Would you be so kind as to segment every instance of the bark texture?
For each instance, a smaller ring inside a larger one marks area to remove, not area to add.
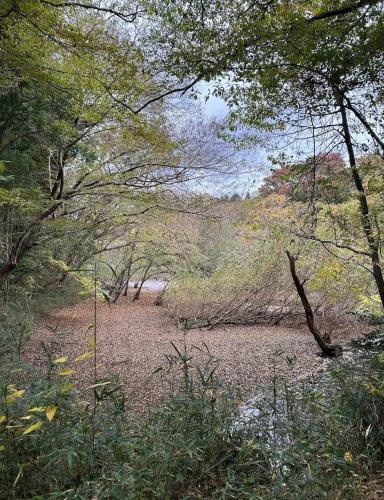
[[[303,282],[301,282],[297,274],[296,267],[296,256],[291,255],[289,251],[286,251],[289,261],[291,274],[298,294],[301,300],[305,312],[307,325],[314,337],[322,352],[325,356],[334,357],[340,356],[342,353],[342,347],[337,344],[332,344],[327,342],[316,325],[314,313],[306,293]]]
[[[347,114],[345,105],[341,95],[339,101],[340,110],[342,121],[343,134],[348,153],[350,167],[354,184],[359,196],[359,203],[362,225],[370,252],[372,271],[383,308],[384,308],[384,282],[383,271],[380,256],[380,240],[375,234],[371,221],[371,216],[367,197],[365,189],[357,164],[350,132]]]

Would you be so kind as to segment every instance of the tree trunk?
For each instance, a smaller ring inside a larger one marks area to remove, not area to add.
[[[150,261],[150,262],[146,268],[139,286],[133,298],[132,302],[134,302],[139,299],[142,287],[145,282],[147,278],[148,273],[152,265],[152,261]]]
[[[0,270],[0,286],[5,282],[8,276],[17,266],[24,255],[33,245],[28,241],[30,236],[29,232],[25,232],[19,239],[16,243],[12,250],[7,262],[5,264]]]
[[[123,292],[123,296],[126,297],[127,297],[128,293],[129,283],[129,276],[128,279],[127,279],[125,284],[124,285]]]
[[[121,281],[119,287],[116,292],[116,295],[113,301],[114,304],[118,300],[121,295],[126,296],[128,295],[129,281],[131,277],[131,272],[133,260],[133,256],[136,244],[136,242],[133,242],[129,259],[126,267],[123,272]],[[124,277],[126,277],[125,281],[124,282]]]
[[[289,251],[285,251],[289,260],[291,273],[295,286],[302,303],[305,312],[307,324],[317,343],[325,356],[334,357],[342,355],[342,348],[340,345],[327,343],[323,336],[315,323],[315,319],[313,311],[302,282],[300,280],[297,274],[295,262],[296,262],[296,257],[291,255]]]
[[[36,228],[38,227],[39,223],[43,221],[51,215],[62,205],[62,201],[59,201],[44,211],[40,215],[20,237],[17,241],[12,249],[8,260],[0,270],[0,287],[8,276],[17,266],[26,253],[34,246],[33,239],[33,235]]]
[[[359,202],[362,224],[370,252],[373,274],[374,278],[383,308],[384,308],[384,281],[383,272],[380,260],[379,243],[378,239],[375,237],[370,218],[370,212],[366,193],[357,165],[350,133],[346,110],[342,97],[340,95],[339,102],[340,110],[345,143],[347,148],[350,166],[354,183],[359,196]]]

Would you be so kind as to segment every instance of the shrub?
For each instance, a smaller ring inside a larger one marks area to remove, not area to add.
[[[90,387],[87,402],[80,399],[71,379],[71,362],[65,355],[55,359],[46,378],[36,374],[33,369],[14,360],[0,370],[0,498],[136,499],[153,498],[260,498],[265,499],[368,498],[382,489],[375,479],[382,463],[384,435],[382,424],[384,417],[384,352],[374,343],[376,350],[355,351],[350,361],[332,361],[331,370],[300,385],[276,378],[248,405],[239,402],[239,396],[215,377],[216,362],[208,352],[203,366],[197,365],[187,351],[178,351],[169,359],[179,367],[181,375],[173,396],[144,420],[129,414],[119,384],[109,381],[98,381]]]

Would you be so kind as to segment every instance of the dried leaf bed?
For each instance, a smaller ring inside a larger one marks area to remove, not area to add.
[[[127,398],[127,406],[136,412],[145,413],[151,405],[160,403],[173,390],[176,367],[170,367],[167,355],[175,355],[171,342],[183,349],[184,341],[196,360],[203,358],[204,342],[218,362],[218,374],[240,391],[244,398],[251,396],[263,385],[270,383],[274,373],[281,375],[285,373],[296,379],[326,368],[329,361],[318,356],[318,348],[307,329],[260,326],[219,327],[212,331],[203,330],[191,330],[186,335],[177,327],[165,308],[153,305],[156,294],[146,291],[138,302],[132,303],[128,297],[110,308],[105,302],[97,305],[97,330],[98,378],[107,378],[117,374]],[[72,359],[87,351],[87,328],[93,321],[93,301],[85,301],[77,305],[55,312],[41,320],[25,351],[25,358],[43,370],[48,364],[47,350],[52,356],[67,355]],[[78,386],[86,397],[85,388],[93,383],[92,359],[84,359],[72,364]],[[347,332],[335,336],[334,340],[344,345],[359,333],[357,324]],[[296,359],[291,368],[286,361],[287,356]],[[153,375],[158,368],[162,369]]]

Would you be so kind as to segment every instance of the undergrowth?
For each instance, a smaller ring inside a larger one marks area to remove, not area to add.
[[[132,416],[119,383],[97,379],[88,389],[90,397],[83,401],[72,380],[74,364],[92,355],[92,350],[74,360],[64,356],[55,359],[45,377],[37,373],[18,356],[7,357],[0,370],[0,497],[23,499],[64,498],[68,499],[221,498],[301,499],[380,498],[383,494],[383,486],[378,479],[384,452],[384,351],[374,343],[375,348],[355,350],[350,360],[333,361],[329,371],[301,385],[274,377],[255,400],[246,405],[239,401],[239,395],[223,384],[215,374],[217,364],[208,351],[205,364],[198,366],[186,350],[176,350],[172,359],[180,371],[179,382],[172,397],[144,419]]]

